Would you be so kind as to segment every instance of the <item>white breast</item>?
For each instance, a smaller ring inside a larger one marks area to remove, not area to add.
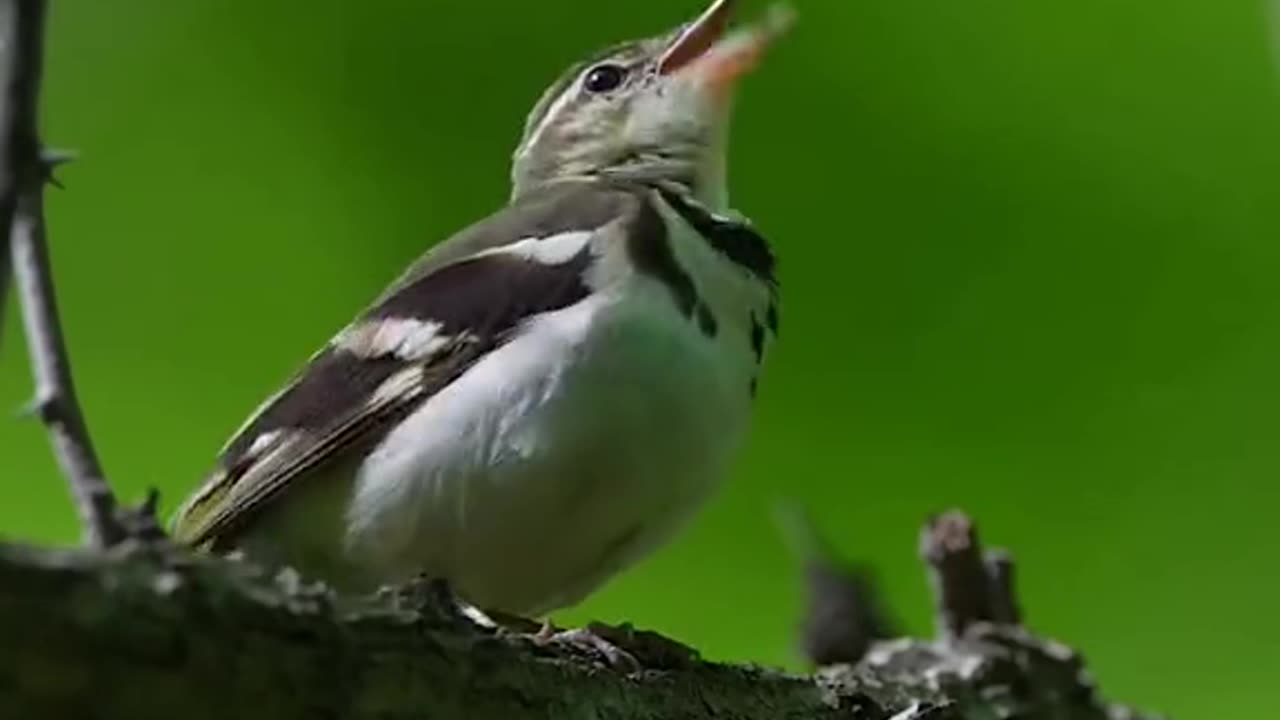
[[[447,577],[466,599],[484,608],[534,614],[572,604],[671,535],[704,501],[720,479],[745,432],[751,404],[750,385],[757,368],[747,330],[754,292],[686,227],[672,232],[673,249],[720,322],[714,338],[679,313],[667,288],[650,276],[628,273],[572,307],[537,317],[514,339],[479,362],[397,427],[359,468],[348,514],[347,556],[385,582],[421,573]]]

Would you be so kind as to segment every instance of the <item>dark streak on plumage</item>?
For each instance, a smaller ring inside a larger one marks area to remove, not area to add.
[[[770,303],[767,309],[766,318],[766,324],[775,339],[779,333],[779,315],[776,297]]]
[[[709,338],[714,339],[718,333],[718,323],[710,307],[704,302],[700,302],[697,307],[696,313],[699,327],[704,334]]]
[[[765,337],[765,331],[763,326],[753,312],[750,318],[751,331],[750,340],[752,350],[758,365],[763,361]]]
[[[775,274],[776,260],[766,240],[747,224],[717,217],[699,205],[679,193],[666,188],[659,188],[663,199],[717,251],[733,262],[744,268],[774,289],[777,285]]]
[[[513,326],[526,317],[565,306],[585,297],[589,292],[583,281],[583,274],[592,262],[589,248],[585,248],[567,262],[552,265],[511,255],[493,254],[462,260],[409,283],[374,307],[366,316],[371,319],[410,318],[441,323],[443,334],[451,335],[462,331],[485,338]]]
[[[690,318],[700,302],[696,288],[691,278],[677,262],[670,246],[666,225],[656,208],[649,202],[643,202],[640,206],[635,222],[628,235],[628,252],[633,263],[638,270],[659,280],[669,288],[681,313]]]
[[[594,182],[566,181],[547,185],[525,194],[517,201],[483,220],[464,229],[448,241],[434,248],[414,263],[376,302],[382,303],[411,283],[446,266],[463,260],[477,253],[525,238],[551,236],[571,232],[596,230],[610,223],[633,214],[636,207],[641,201],[634,190]]]

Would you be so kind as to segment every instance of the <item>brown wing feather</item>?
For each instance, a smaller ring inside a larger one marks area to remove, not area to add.
[[[240,528],[298,477],[348,455],[351,450],[377,443],[394,421],[408,413],[421,401],[458,374],[474,360],[474,353],[451,353],[433,364],[430,372],[421,366],[411,365],[389,378],[363,406],[336,421],[324,434],[317,435],[305,430],[285,431],[270,447],[259,449],[252,460],[217,473],[211,480],[219,487],[202,498],[198,496],[180,513],[174,534],[181,542],[218,549],[233,540]]]
[[[637,191],[602,184],[573,183],[533,195],[463,232],[431,252],[389,288],[355,324],[406,320],[437,324],[442,335],[454,341],[428,358],[408,360],[389,354],[360,353],[332,344],[316,355],[301,374],[242,427],[222,452],[219,467],[177,513],[173,529],[176,539],[198,546],[219,547],[233,543],[240,530],[299,477],[314,474],[380,441],[387,429],[505,340],[530,315],[566,307],[589,294],[582,276],[590,261],[587,251],[563,264],[549,265],[502,253],[477,255],[483,251],[526,239],[601,228],[612,223],[630,224],[642,202]]]

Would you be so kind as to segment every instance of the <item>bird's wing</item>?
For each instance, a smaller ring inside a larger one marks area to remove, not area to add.
[[[320,471],[354,459],[381,440],[389,428],[501,344],[529,317],[573,305],[592,292],[584,275],[603,242],[654,231],[654,213],[637,190],[575,182],[529,195],[425,254],[368,309],[317,353],[284,389],[261,406],[222,449],[217,467],[179,510],[174,521],[174,537],[189,544],[218,548],[230,544],[263,507]]]

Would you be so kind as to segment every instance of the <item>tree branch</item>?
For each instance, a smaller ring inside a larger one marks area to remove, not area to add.
[[[1021,623],[1021,611],[1017,603],[1015,583],[1015,566],[1011,553],[1002,549],[993,549],[984,554],[984,563],[989,584],[988,589],[993,622],[1017,625]]]
[[[81,413],[70,374],[65,342],[58,317],[43,220],[41,180],[26,180],[20,193],[10,238],[14,269],[36,386],[32,409],[47,427],[58,464],[69,482],[86,536],[86,543],[96,547],[107,547],[123,539],[124,533],[115,519],[115,498],[104,477]]]
[[[0,81],[3,89],[2,104],[0,108],[0,228],[11,228],[17,199],[17,179],[13,171],[14,166],[15,148],[21,144],[22,138],[16,130],[21,124],[16,119],[14,109],[24,104],[25,87],[20,79],[23,73],[19,72],[19,55],[16,33],[19,26],[17,2],[8,0],[0,5]],[[11,276],[9,239],[7,232],[0,232],[0,338],[3,334],[9,283]]]
[[[14,42],[10,82],[3,115],[11,121],[6,157],[8,173],[15,195],[8,241],[35,381],[35,397],[32,407],[47,427],[58,464],[68,480],[88,545],[105,548],[123,540],[130,532],[104,474],[90,438],[76,394],[58,311],[47,243],[43,206],[43,190],[55,166],[67,158],[44,151],[38,138],[37,109],[41,74],[46,3],[42,0],[11,0],[5,5]],[[155,525],[139,524],[150,529]]]
[[[1014,595],[1012,558],[1006,551],[994,551],[984,557],[974,524],[963,512],[953,510],[930,519],[921,533],[920,552],[930,569],[929,575],[935,603],[937,633],[942,637],[955,639],[963,636],[967,628],[977,623],[988,622],[1015,624],[1019,621],[1019,611]]]
[[[576,646],[539,644],[526,635],[476,626],[436,592],[417,587],[360,600],[343,599],[286,571],[272,577],[243,562],[183,554],[168,546],[128,541],[108,551],[50,551],[0,545],[0,706],[16,717],[91,717],[101,720],[272,718],[525,720],[547,718],[807,720],[1114,720],[1140,716],[1101,701],[1078,654],[1015,626],[975,623],[954,639],[931,641],[906,639],[873,642],[861,662],[825,667],[815,676],[798,676],[756,667],[710,663],[684,653],[649,652],[622,643],[644,667],[630,675],[605,666]],[[632,636],[649,648],[655,644],[652,634],[630,632],[609,639]]]

